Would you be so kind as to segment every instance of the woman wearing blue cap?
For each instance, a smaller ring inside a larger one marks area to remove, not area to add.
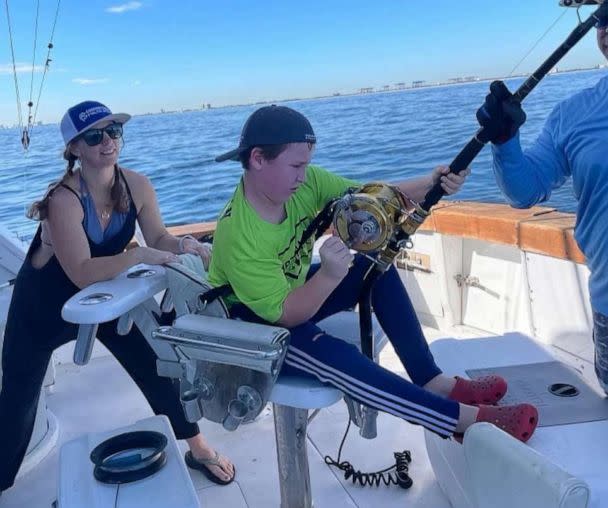
[[[62,119],[61,130],[65,144],[64,157],[67,161],[67,169],[61,180],[51,186],[44,197],[32,205],[27,216],[39,220],[40,224],[16,280],[7,319],[2,357],[2,389],[0,396],[0,440],[0,492],[12,486],[25,454],[33,429],[37,403],[46,369],[54,349],[76,338],[76,326],[62,320],[61,311],[64,303],[80,289],[95,282],[109,279],[139,263],[162,264],[177,261],[177,254],[186,252],[200,255],[207,264],[210,253],[208,247],[191,238],[179,239],[169,234],[162,223],[154,190],[147,177],[120,167],[117,162],[121,146],[123,126],[131,117],[126,114],[114,114],[100,102],[86,101],[69,109]],[[117,336],[116,321],[99,325],[97,337],[113,354],[139,386],[155,413],[168,415],[177,439],[187,439],[190,450],[186,455],[188,466],[201,470],[210,480],[220,484],[230,483],[234,477],[234,465],[214,451],[200,434],[198,425],[186,421],[178,395],[169,379],[156,375],[156,355],[136,327],[126,336]],[[125,251],[138,222],[147,244],[153,247],[138,247]]]
[[[373,262],[363,255],[353,256],[342,240],[334,235],[320,249],[321,264],[311,266],[312,242],[302,238],[309,225],[328,202],[360,184],[331,173],[318,166],[310,164],[316,138],[309,121],[297,111],[284,106],[266,106],[255,111],[244,125],[239,146],[215,160],[239,160],[244,169],[243,177],[232,198],[220,215],[214,239],[214,252],[210,267],[210,282],[215,286],[230,285],[234,294],[228,301],[232,315],[250,321],[277,324],[290,330],[291,338],[282,372],[286,374],[311,375],[338,388],[363,404],[423,426],[445,438],[455,435],[459,439],[466,428],[477,421],[491,421],[520,440],[528,441],[538,422],[537,410],[529,404],[493,407],[507,392],[506,382],[496,375],[477,380],[447,377],[435,363],[407,293],[394,266],[377,279],[372,290],[372,303],[377,318],[412,380],[408,381],[375,363],[353,346],[326,332],[317,324],[328,316],[354,307],[362,290],[364,277]],[[395,184],[405,194],[419,202],[438,181],[446,193],[451,194],[459,189],[468,173],[448,174],[449,167],[440,166],[426,176]]]

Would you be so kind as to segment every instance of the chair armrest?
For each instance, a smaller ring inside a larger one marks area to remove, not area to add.
[[[65,303],[62,309],[62,317],[65,321],[78,324],[79,328],[74,353],[74,363],[78,365],[85,365],[90,359],[98,324],[114,320],[126,314],[148,300],[167,287],[167,279],[164,267],[139,264],[122,273],[113,279],[92,284],[77,293]]]
[[[168,287],[165,267],[140,264],[133,267],[110,280],[95,283],[81,290],[64,304],[62,311],[62,316],[65,321],[78,324],[96,324],[111,321],[131,310]]]

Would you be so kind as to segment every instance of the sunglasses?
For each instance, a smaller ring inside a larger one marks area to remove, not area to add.
[[[108,137],[114,140],[121,138],[123,133],[123,129],[122,124],[117,123],[113,123],[103,128],[93,128],[86,131],[79,136],[79,139],[83,139],[88,146],[95,146],[101,143],[103,139],[104,131],[108,136]]]

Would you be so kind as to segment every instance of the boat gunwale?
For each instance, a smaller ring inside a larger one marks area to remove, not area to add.
[[[574,213],[560,212],[553,208],[536,206],[529,209],[516,209],[504,204],[497,204],[466,201],[447,201],[435,205],[430,216],[420,228],[419,232],[430,232],[514,246],[523,251],[536,253],[584,264],[586,259],[577,244],[573,234],[576,218]],[[216,226],[216,221],[169,226],[167,231],[176,236],[192,235],[198,237],[214,233]],[[131,247],[137,245],[132,241]]]

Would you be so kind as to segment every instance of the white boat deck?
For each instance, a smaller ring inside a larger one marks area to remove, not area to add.
[[[324,456],[329,455],[336,459],[337,450],[348,420],[346,405],[341,402],[321,411],[309,426],[308,449],[313,497],[316,508],[359,507],[376,507],[449,508],[450,504],[435,481],[426,453],[422,428],[411,425],[390,415],[380,414],[378,420],[378,438],[370,441],[361,438],[353,426],[344,447],[342,459],[351,462],[355,468],[370,472],[382,469],[393,462],[393,451],[411,450],[413,459],[409,473],[415,483],[411,489],[404,490],[396,486],[361,487],[345,481],[341,472],[324,464]],[[57,419],[60,430],[58,446],[36,467],[17,479],[15,485],[0,497],[0,508],[49,508],[57,497],[59,447],[64,443],[85,433],[105,431],[131,424],[153,414],[136,386],[111,355],[94,358],[84,368],[69,364],[57,365],[56,380],[47,397],[48,406]],[[236,432],[227,432],[219,425],[202,420],[200,424],[202,432],[218,450],[232,459],[237,469],[236,481],[227,486],[216,486],[195,470],[190,473],[202,507],[249,508],[279,507],[279,485],[276,459],[274,429],[271,407],[269,405],[254,422],[241,426]],[[448,334],[429,328],[424,328],[429,340],[447,336],[475,337],[488,334],[471,329],[460,328]],[[382,365],[400,374],[406,375],[389,345],[381,355]],[[180,442],[182,449],[186,449],[185,442]]]

